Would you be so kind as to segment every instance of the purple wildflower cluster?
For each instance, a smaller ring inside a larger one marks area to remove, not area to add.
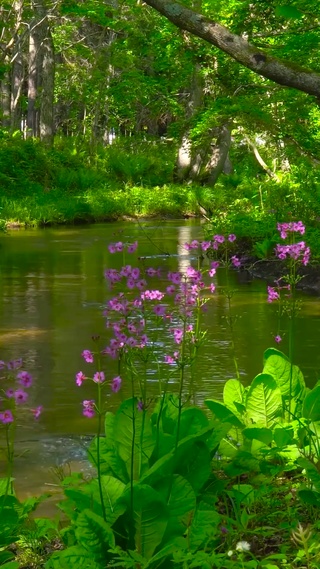
[[[126,251],[128,253],[133,253],[137,250],[138,244],[137,240],[135,242],[131,244],[127,243],[123,243],[122,241],[117,241],[119,242],[109,244],[108,248],[109,252],[113,254],[114,253]]]
[[[32,376],[26,371],[21,369],[23,363],[22,358],[8,362],[0,361],[0,378],[4,385],[2,388],[2,396],[0,400],[0,406],[5,408],[0,411],[0,423],[5,424],[13,423],[15,418],[15,410],[17,405],[22,405],[28,400],[28,392],[25,390],[32,386]],[[35,409],[30,409],[35,419],[38,419],[42,410],[42,406],[40,406]]]
[[[104,371],[97,371],[93,373],[92,377],[88,377],[81,371],[76,373],[75,379],[77,387],[81,387],[86,380],[90,380],[97,384],[105,384],[106,379]],[[83,400],[83,415],[89,418],[94,417],[97,409],[94,400]],[[94,364],[95,358],[95,354],[91,351],[86,349],[82,351],[82,356],[86,363]],[[121,377],[117,376],[111,380],[110,385],[111,390],[116,393],[120,390],[122,381]]]
[[[196,337],[194,326],[195,314],[195,309],[204,309],[207,299],[204,294],[208,289],[212,294],[216,288],[213,282],[205,283],[202,272],[191,266],[182,271],[169,271],[165,276],[157,269],[150,267],[141,269],[130,265],[125,265],[119,270],[113,268],[105,270],[105,277],[111,289],[117,289],[116,294],[108,301],[103,313],[106,319],[106,328],[111,332],[111,336],[107,344],[97,354],[86,349],[81,353],[87,364],[94,364],[96,357],[100,358],[106,356],[120,361],[135,357],[137,361],[146,361],[148,350],[150,354],[154,348],[152,339],[146,333],[148,324],[156,317],[167,325],[167,330],[177,347],[173,355],[165,355],[164,363],[171,364],[180,363],[182,347],[183,343],[195,346],[200,336]],[[88,378],[84,372],[80,371],[76,375],[76,383],[79,387],[88,379],[99,384],[104,384],[106,379],[103,371],[97,371]],[[204,251],[215,244],[224,241],[224,236],[215,236],[213,242],[204,242],[194,241],[185,246],[189,250],[200,247]],[[87,417],[93,417],[97,411],[95,400],[83,400],[83,414]],[[122,380],[120,375],[112,379],[110,386],[113,392],[121,390]],[[163,291],[152,285],[152,278],[161,276],[165,283]],[[212,261],[208,273],[209,277],[213,278],[219,265],[218,261]],[[123,243],[112,244],[112,250],[123,252]],[[235,241],[235,235],[229,235],[229,242]],[[140,401],[139,410],[144,408],[145,401]],[[183,356],[186,360],[186,350]]]
[[[296,261],[300,261],[303,265],[307,265],[309,263],[310,253],[310,248],[306,246],[305,241],[301,241],[296,243],[282,245],[278,244],[275,250],[276,255],[279,259],[284,260],[287,258],[291,258]],[[300,233],[302,236],[305,232],[305,227],[301,221],[298,222],[280,223],[276,226],[279,232],[282,239],[286,239],[289,235],[295,233]]]
[[[230,234],[226,237],[223,235],[217,234],[213,236],[212,241],[202,241],[194,240],[190,243],[186,243],[184,246],[187,251],[195,250],[199,250],[205,252],[211,251],[217,252],[222,244],[224,247],[229,243],[234,243],[236,239],[236,234]],[[239,268],[241,265],[239,258],[235,255],[230,257],[231,264],[236,268]]]

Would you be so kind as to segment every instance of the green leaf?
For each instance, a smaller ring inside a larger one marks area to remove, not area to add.
[[[160,544],[162,540],[168,523],[169,515],[168,508],[160,493],[149,486],[144,484],[139,484],[132,487],[133,494],[132,498],[133,510],[133,521],[135,533],[135,546],[138,553],[147,559],[151,558],[155,550]],[[120,499],[118,503],[125,502],[127,508],[131,508],[131,488],[128,488]]]
[[[139,479],[143,471],[148,468],[148,461],[152,453],[154,445],[150,421],[145,412],[137,411],[137,399],[128,399],[121,404],[115,415],[113,435],[117,452],[119,456],[125,464],[129,478],[133,475],[134,480]],[[132,452],[133,454],[133,471],[131,474],[132,460]]]
[[[277,447],[281,449],[293,442],[294,434],[294,430],[292,426],[290,426],[284,427],[279,425],[274,428],[273,434],[274,442],[276,443]]]
[[[236,427],[244,427],[243,423],[237,417],[230,409],[220,402],[210,399],[206,399],[205,403],[210,410],[217,419],[222,422],[226,422]]]
[[[282,396],[287,399],[290,397],[303,399],[305,395],[305,382],[301,370],[296,366],[291,364],[288,358],[281,352],[273,348],[268,348],[264,354],[264,364],[263,373],[272,375],[281,391]]]
[[[206,502],[200,502],[192,521],[192,523],[188,533],[188,541],[190,549],[194,552],[205,546],[208,541],[213,539],[217,534],[217,529],[220,524],[221,518],[218,512],[214,508],[210,508]]]
[[[105,563],[101,564],[96,562],[92,557],[93,557],[91,552],[80,546],[72,546],[65,550],[54,553],[52,557],[48,561],[45,565],[45,569],[102,569],[105,567]]]
[[[275,11],[276,16],[282,17],[286,19],[300,19],[302,18],[304,14],[294,6],[290,5],[277,5]]]
[[[114,536],[109,524],[104,521],[102,517],[87,509],[81,512],[77,518],[75,534],[80,545],[90,552],[94,560],[98,563],[104,563],[107,557],[107,552],[110,546],[114,545]]]
[[[303,489],[298,492],[300,498],[303,503],[314,506],[320,508],[320,493],[312,490],[310,489]]]
[[[270,445],[272,441],[273,437],[273,435],[272,430],[265,427],[254,427],[250,428],[251,427],[244,429],[243,434],[244,436],[250,440],[257,440],[265,444],[266,445]]]
[[[206,444],[200,440],[195,440],[190,448],[188,453],[181,453],[179,447],[177,450],[177,463],[176,472],[187,479],[196,493],[200,490],[209,477],[211,472],[211,454]]]
[[[223,400],[225,405],[237,416],[241,419],[241,413],[239,413],[239,408],[234,404],[237,403],[242,406],[244,399],[244,395],[245,391],[244,387],[239,380],[235,379],[230,379],[225,383],[223,393]]]
[[[160,481],[156,484],[155,488],[167,503],[169,514],[168,524],[163,539],[163,545],[171,541],[177,536],[184,534],[191,514],[196,509],[196,495],[191,485],[186,479],[179,475],[175,475],[172,477],[168,477]]]
[[[282,402],[281,393],[274,378],[270,375],[263,373],[256,376],[251,385],[247,394],[246,406],[247,418],[259,426],[272,427],[276,421],[277,418],[281,416],[282,412]]]
[[[123,509],[120,508],[117,502],[123,493],[125,489],[125,484],[121,481],[113,477],[104,475],[101,478],[106,515],[107,522],[112,525],[119,516],[123,513]]]
[[[303,404],[303,417],[312,421],[313,422],[320,421],[320,384],[311,390],[305,397]]]
[[[180,440],[190,435],[195,434],[200,430],[208,426],[209,422],[207,418],[202,410],[196,407],[188,407],[183,409],[181,414],[180,429],[179,433],[180,437]]]
[[[16,561],[11,561],[7,563],[6,563],[3,565],[1,565],[1,569],[19,569],[20,565],[20,563]]]

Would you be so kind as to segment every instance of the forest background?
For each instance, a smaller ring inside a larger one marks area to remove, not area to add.
[[[2,4],[0,11],[1,30],[0,34],[1,62],[0,215],[3,228],[8,222],[32,225],[114,219],[128,215],[204,215],[219,230],[232,228],[239,235],[255,241],[269,237],[259,254],[267,255],[271,247],[275,222],[292,218],[306,220],[313,251],[318,254],[320,207],[319,173],[320,75],[319,62],[320,8],[317,2],[295,1],[186,1],[183,6],[164,0],[150,0],[146,3],[92,0],[84,2],[63,1],[51,2],[18,0]],[[190,8],[204,16],[194,18]]]

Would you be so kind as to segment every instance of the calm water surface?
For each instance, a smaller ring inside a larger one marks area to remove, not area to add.
[[[93,348],[91,336],[99,334],[103,337],[106,333],[102,310],[110,294],[103,273],[105,268],[121,268],[122,257],[109,254],[107,244],[115,240],[132,241],[139,239],[139,256],[148,257],[147,263],[161,270],[161,276],[169,270],[182,270],[194,261],[182,248],[183,243],[203,236],[199,221],[178,221],[146,222],[141,225],[131,222],[41,230],[17,230],[0,237],[0,359],[24,358],[25,366],[34,376],[34,386],[30,391],[30,406],[43,405],[44,411],[40,421],[36,424],[25,411],[19,419],[21,427],[17,431],[19,449],[29,448],[29,453],[17,461],[16,477],[22,493],[46,488],[53,480],[49,468],[68,461],[74,468],[82,468],[84,455],[78,440],[94,432],[95,423],[82,416],[82,399],[95,397],[93,384],[78,389],[73,378],[78,370],[88,370],[81,356],[81,350]],[[277,327],[276,308],[266,302],[266,283],[257,280],[241,283],[237,272],[231,272],[229,279],[237,291],[233,298],[234,313],[238,315],[235,325],[236,350],[240,372],[244,383],[248,383],[261,369],[263,351],[272,344]],[[234,369],[230,353],[230,337],[226,321],[226,299],[222,291],[226,281],[225,271],[220,270],[216,276],[217,291],[208,306],[208,312],[204,314],[204,323],[208,330],[207,339],[197,368],[196,399],[200,404],[207,396],[220,398],[225,380],[234,376]],[[303,296],[303,306],[297,322],[295,362],[301,367],[308,385],[312,386],[319,377],[320,363],[320,300],[316,297]],[[117,405],[121,397],[130,396],[125,387],[120,395],[108,395],[111,408]],[[111,361],[105,371],[111,377],[116,374],[115,362]],[[157,289],[165,286],[164,275],[152,283]],[[159,389],[150,374],[150,392],[156,394]],[[159,342],[159,350],[165,352],[166,341]],[[287,352],[286,337],[281,348]]]

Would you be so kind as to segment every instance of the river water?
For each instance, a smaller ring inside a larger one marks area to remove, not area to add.
[[[43,406],[43,414],[37,423],[25,410],[20,413],[17,431],[17,449],[26,453],[17,459],[15,475],[21,495],[54,488],[56,473],[52,470],[86,468],[82,445],[95,430],[95,422],[82,417],[82,400],[94,397],[94,385],[89,385],[79,389],[75,384],[75,372],[88,370],[81,356],[82,349],[93,349],[91,337],[98,334],[103,337],[106,332],[102,310],[110,294],[103,272],[107,268],[120,268],[123,259],[109,253],[107,246],[112,241],[139,241],[138,256],[147,257],[149,264],[160,269],[162,275],[169,270],[182,270],[195,260],[182,248],[184,243],[203,236],[200,221],[171,221],[121,222],[69,228],[50,228],[39,230],[16,230],[0,237],[0,359],[7,360],[23,357],[24,367],[34,376],[34,384],[30,391],[30,407]],[[274,344],[273,338],[277,331],[276,307],[267,303],[266,282],[243,279],[235,270],[227,276],[235,292],[232,301],[233,311],[237,316],[235,323],[235,350],[242,380],[246,385],[261,370],[263,350]],[[217,288],[204,315],[204,324],[208,331],[197,367],[196,388],[196,399],[199,404],[207,397],[220,398],[225,381],[235,375],[231,353],[230,334],[226,319],[227,300],[223,291],[227,278],[224,270],[218,270],[215,282]],[[310,387],[318,380],[320,367],[320,303],[317,297],[303,295],[301,310],[296,323],[295,361],[301,368]],[[118,395],[108,392],[110,410],[129,394],[125,385]],[[107,376],[114,377],[116,371],[114,362],[110,361],[105,371]],[[158,394],[158,385],[150,374],[150,393]],[[166,286],[162,276],[153,285],[160,288]],[[287,353],[287,337],[280,348]],[[0,469],[5,464],[0,460]]]

